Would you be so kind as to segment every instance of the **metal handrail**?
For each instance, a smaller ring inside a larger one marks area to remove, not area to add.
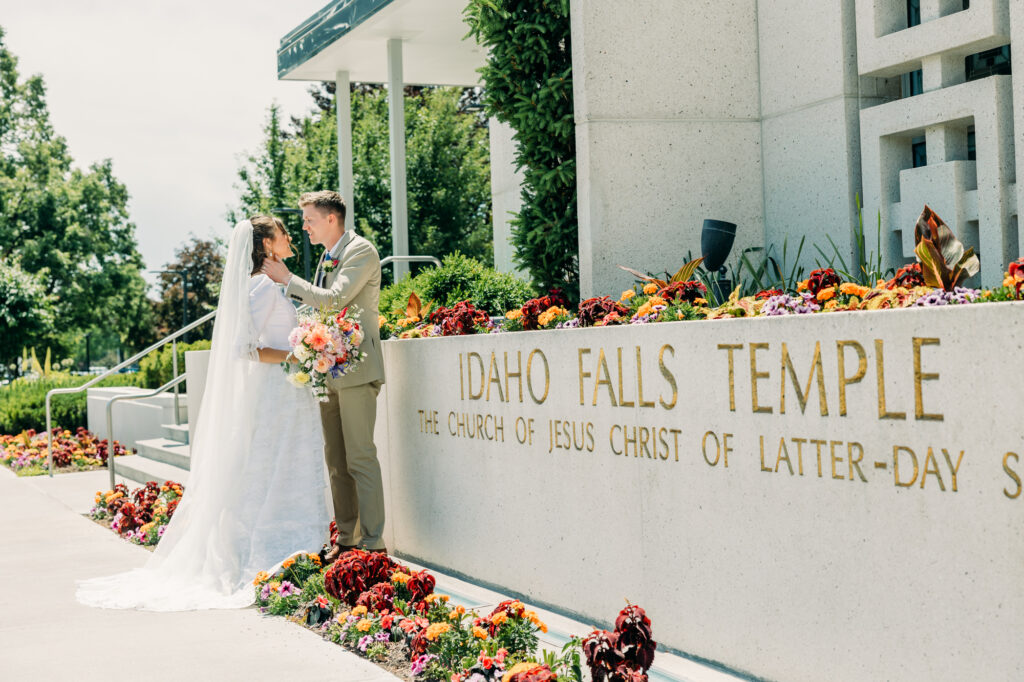
[[[53,465],[51,397],[60,394],[73,394],[78,393],[91,387],[105,378],[114,374],[170,342],[175,342],[181,336],[214,318],[217,310],[213,310],[193,322],[136,354],[112,368],[100,374],[81,386],[75,387],[51,389],[46,395],[45,401],[49,476],[53,477],[54,473]],[[175,400],[175,410],[178,410],[178,398],[176,393]],[[177,355],[175,351],[175,367]]]
[[[433,256],[417,255],[406,256],[394,255],[393,256],[389,256],[380,261],[380,265],[382,268],[387,265],[394,262],[432,262],[435,266],[440,267],[442,262],[437,258]]]
[[[141,394],[131,394],[114,396],[107,402],[106,411],[107,439],[108,443],[107,452],[107,465],[109,470],[110,488],[112,491],[115,486],[114,441],[112,428],[112,411],[114,402],[133,400],[154,396],[159,394],[172,387],[177,387],[185,378],[187,374],[182,374],[149,393]],[[177,411],[177,404],[175,408]]]

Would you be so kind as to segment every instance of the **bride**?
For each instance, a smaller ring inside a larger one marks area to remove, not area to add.
[[[264,260],[292,257],[291,241],[279,220],[266,216],[257,216],[237,224],[232,233],[214,327],[209,368],[191,456],[191,470],[186,492],[154,554],[143,567],[112,576],[80,581],[76,598],[88,606],[166,611],[245,607],[255,600],[251,581],[257,572],[273,567],[295,553],[321,547],[329,520],[322,436],[317,406],[308,389],[292,386],[277,364],[287,359],[288,334],[296,325],[296,310],[270,278],[259,273]]]

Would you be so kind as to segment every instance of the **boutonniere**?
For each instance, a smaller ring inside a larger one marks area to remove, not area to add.
[[[327,258],[324,262],[322,267],[325,272],[331,272],[337,267],[339,263],[339,259],[333,259]]]

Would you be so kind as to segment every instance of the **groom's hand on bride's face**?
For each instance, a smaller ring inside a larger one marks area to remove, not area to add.
[[[265,260],[262,267],[262,272],[270,277],[274,281],[280,284],[285,284],[291,279],[291,274],[286,265],[273,254]]]

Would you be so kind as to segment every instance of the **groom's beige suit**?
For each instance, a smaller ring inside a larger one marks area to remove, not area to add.
[[[312,307],[338,311],[354,306],[365,338],[360,347],[368,356],[351,374],[328,380],[328,401],[320,404],[326,463],[330,478],[335,516],[339,532],[338,544],[345,546],[360,544],[369,549],[384,548],[383,533],[385,514],[381,472],[373,439],[377,396],[384,381],[384,372],[378,321],[378,305],[381,277],[380,259],[375,248],[369,241],[348,230],[321,260],[312,284],[294,275],[286,286],[286,295]],[[323,263],[338,260],[333,269]]]

